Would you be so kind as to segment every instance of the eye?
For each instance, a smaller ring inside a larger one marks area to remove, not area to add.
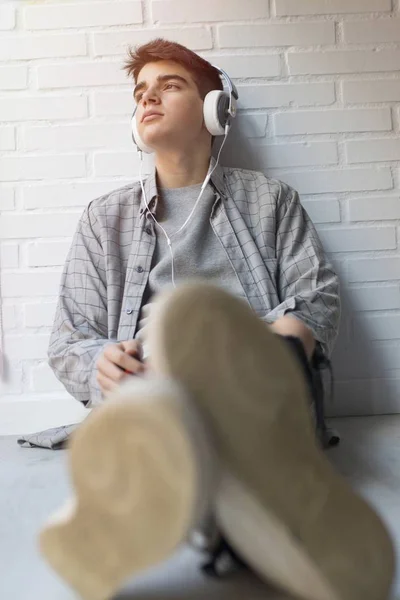
[[[143,94],[141,93],[137,94],[137,95],[135,99],[138,104],[142,98]]]
[[[167,89],[168,88],[173,87],[177,89],[179,89],[179,86],[175,84],[171,83],[167,83],[169,84],[166,84],[165,88]]]

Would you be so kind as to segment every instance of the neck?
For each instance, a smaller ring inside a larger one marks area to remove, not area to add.
[[[181,152],[157,153],[155,162],[158,185],[163,188],[179,188],[202,183],[206,176],[209,168],[211,156],[209,150],[202,153],[199,152],[190,154]]]

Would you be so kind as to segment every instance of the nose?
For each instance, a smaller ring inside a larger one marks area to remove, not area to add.
[[[148,104],[155,104],[159,102],[159,100],[155,91],[155,90],[150,87],[143,93],[142,98],[142,102],[145,108]]]

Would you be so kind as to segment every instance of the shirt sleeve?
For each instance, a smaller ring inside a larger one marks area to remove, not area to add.
[[[96,361],[106,344],[117,341],[108,339],[107,296],[107,285],[104,255],[98,230],[98,225],[89,205],[85,210],[79,222],[67,257],[62,276],[58,303],[48,351],[49,365],[70,394],[89,407],[101,402],[102,394],[96,379]]]
[[[311,329],[325,356],[330,357],[338,331],[340,318],[340,287],[338,277],[328,260],[319,237],[311,220],[301,203],[297,192],[281,181],[276,211],[276,238],[277,284],[280,303],[263,319],[267,322],[273,322],[287,313],[299,319]]]

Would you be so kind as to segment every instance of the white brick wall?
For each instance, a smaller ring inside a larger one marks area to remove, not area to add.
[[[74,405],[46,366],[46,347],[55,308],[61,271],[80,212],[89,201],[138,177],[138,162],[130,142],[129,119],[132,109],[132,85],[121,68],[129,45],[141,44],[159,36],[183,43],[228,71],[239,89],[241,109],[223,158],[226,164],[260,169],[285,181],[297,188],[341,277],[344,308],[340,335],[334,357],[338,391],[332,414],[400,411],[400,247],[400,2],[384,0],[191,0],[50,0],[43,4],[2,0],[0,10],[0,252],[5,345],[10,377],[1,390],[0,417],[7,408],[27,425],[25,402],[31,407],[31,423],[39,423],[33,414],[70,414]]]
[[[289,73],[292,75],[320,75],[335,74],[384,72],[397,71],[400,58],[400,49],[365,50],[361,51],[353,50],[354,45],[350,45],[349,49],[321,52],[308,52],[288,53],[288,59]]]
[[[15,11],[14,7],[10,4],[11,5],[6,5],[0,6],[0,30],[10,30],[14,28],[15,24]]]
[[[31,6],[22,10],[22,18],[25,24],[26,29],[40,30],[45,29],[60,30],[70,28],[88,28],[96,26],[103,26],[105,27],[123,25],[128,25],[142,22],[142,17],[141,2],[137,0],[132,0],[123,2],[82,2],[71,4],[55,2],[45,6]]]
[[[14,90],[25,89],[27,85],[28,68],[22,66],[2,66],[0,69],[0,90]]]
[[[277,16],[306,15],[321,15],[355,13],[367,13],[377,11],[382,12],[391,10],[392,5],[390,0],[275,0],[275,11]]]
[[[0,38],[0,61],[23,60],[27,60],[41,58],[84,56],[87,50],[86,39],[83,34],[67,35],[52,35],[42,36],[22,35]]]
[[[0,150],[15,150],[15,128],[11,127],[2,127],[0,130]]]
[[[34,327],[35,328],[47,326],[47,327],[51,327],[53,322],[56,307],[56,303],[54,300],[53,302],[25,303],[23,307],[24,311],[24,326],[28,328]]]

